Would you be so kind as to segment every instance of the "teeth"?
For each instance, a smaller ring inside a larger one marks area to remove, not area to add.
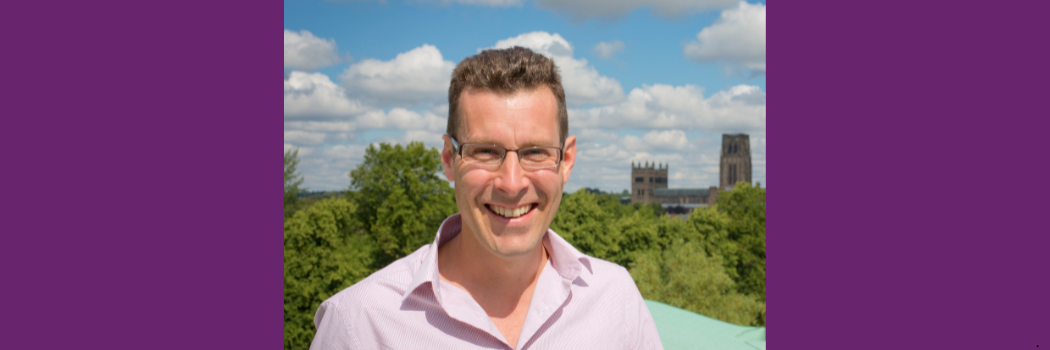
[[[496,213],[500,215],[508,218],[512,218],[519,217],[523,215],[528,212],[531,206],[527,205],[519,208],[511,209],[507,209],[498,207],[490,206],[490,208]]]

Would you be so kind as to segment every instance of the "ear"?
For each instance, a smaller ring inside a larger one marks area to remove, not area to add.
[[[443,135],[444,146],[441,152],[441,159],[443,170],[447,180],[454,183],[455,179],[452,162],[453,160],[453,155],[451,141],[450,136],[447,134]]]
[[[561,166],[559,171],[561,171],[563,175],[563,185],[568,182],[575,162],[575,157],[577,149],[576,146],[576,136],[569,136],[566,140],[564,150],[563,158],[561,162]]]

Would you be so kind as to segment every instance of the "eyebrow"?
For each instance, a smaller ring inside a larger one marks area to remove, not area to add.
[[[563,147],[559,145],[553,146],[544,144],[533,141],[529,141],[522,144],[520,148],[531,147],[551,147],[560,148]],[[460,144],[467,143],[485,144],[496,145],[505,148],[509,148],[499,144],[498,142],[494,142],[489,139],[483,139],[480,141],[466,141],[460,142]]]

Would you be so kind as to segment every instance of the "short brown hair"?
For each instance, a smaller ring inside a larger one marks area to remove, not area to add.
[[[552,60],[529,49],[517,46],[506,49],[492,49],[483,51],[460,62],[453,72],[448,95],[449,109],[447,133],[455,138],[460,125],[459,106],[458,99],[464,89],[468,87],[491,91],[503,94],[512,94],[519,91],[529,91],[543,85],[549,88],[557,100],[558,108],[559,138],[563,144],[568,135],[568,120],[565,95],[558,69]]]

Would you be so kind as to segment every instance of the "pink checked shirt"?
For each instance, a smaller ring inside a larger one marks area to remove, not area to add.
[[[310,349],[512,349],[480,305],[466,292],[439,279],[437,247],[459,234],[462,219],[456,214],[444,220],[433,244],[427,245],[324,301],[317,310],[314,320],[317,331]],[[519,349],[663,349],[655,324],[633,280],[623,267],[581,253],[549,229],[542,242],[548,250],[550,258],[540,274],[517,344]]]

